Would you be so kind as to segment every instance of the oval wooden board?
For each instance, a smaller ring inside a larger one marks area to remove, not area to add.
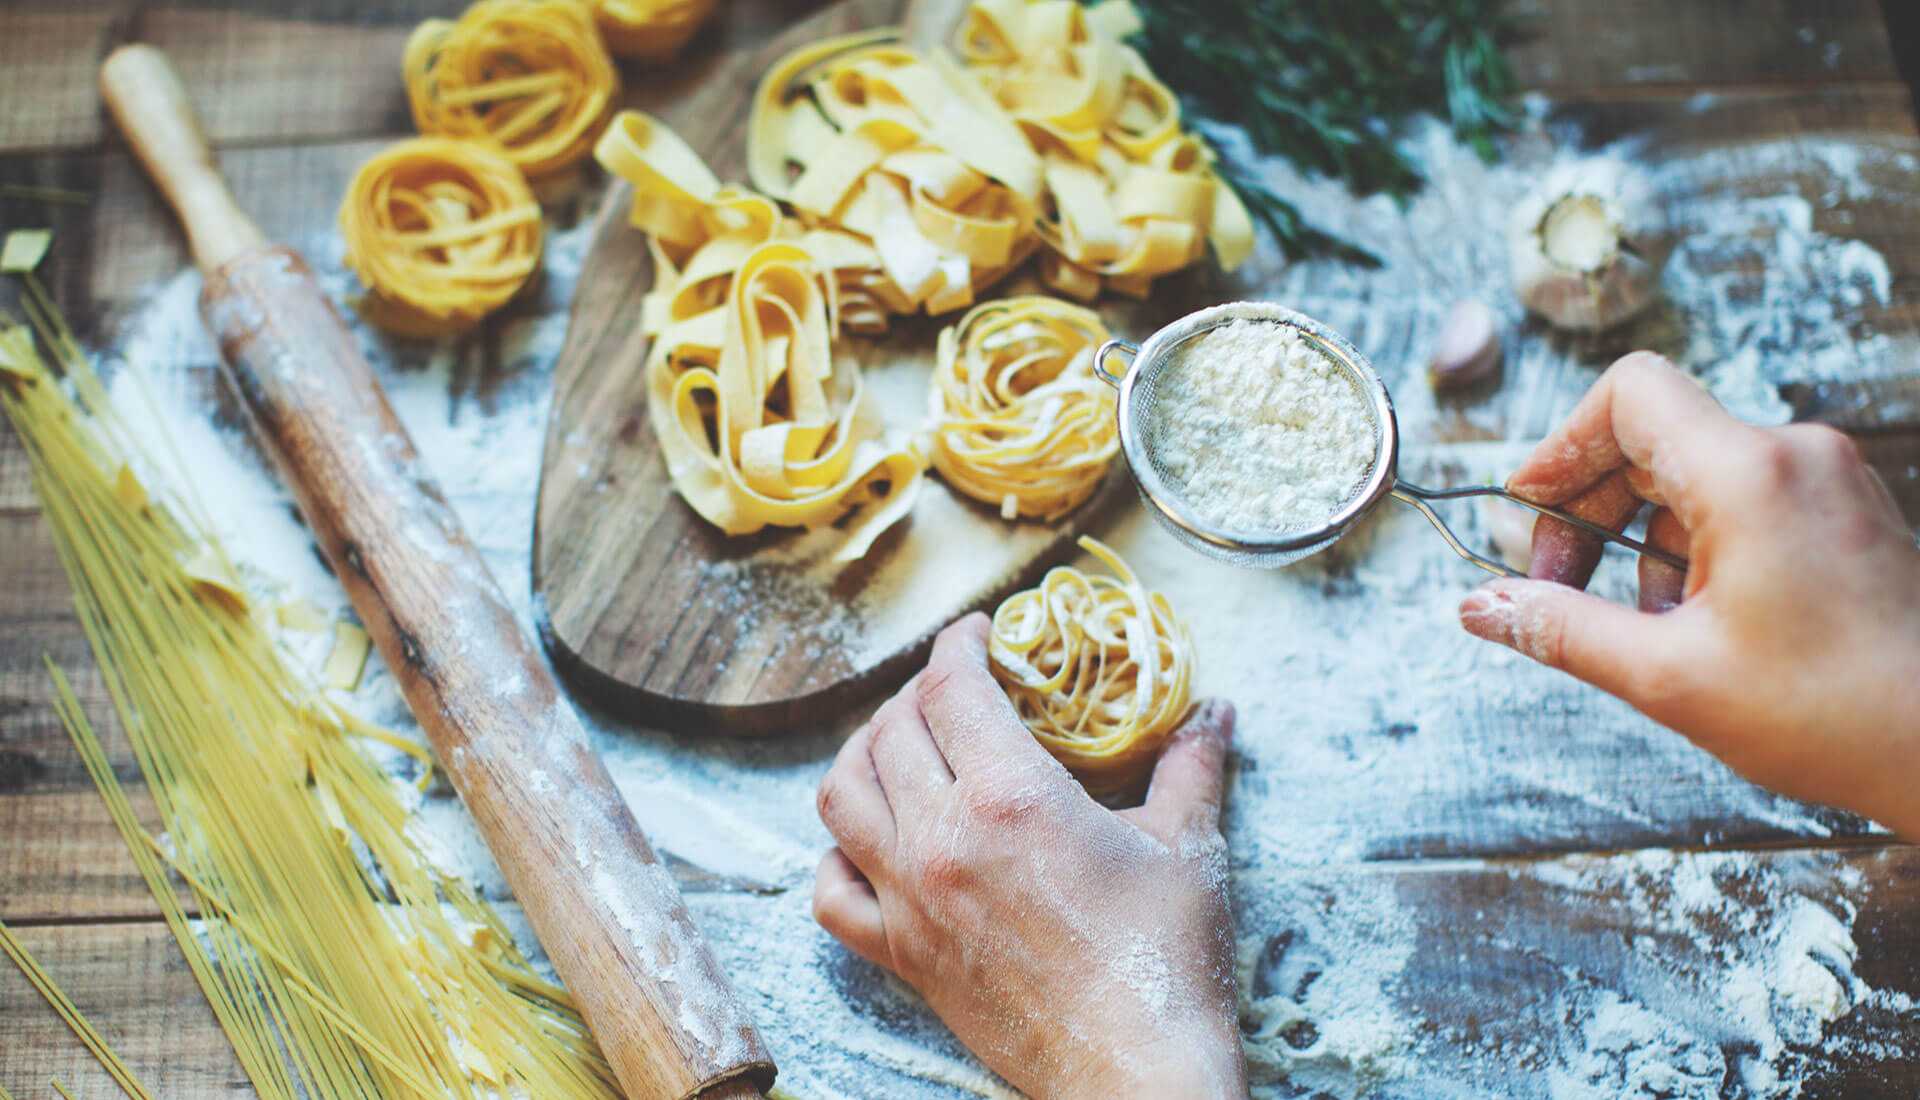
[[[972,609],[989,609],[1069,553],[1077,536],[1101,510],[1133,495],[1123,469],[1074,515],[1050,524],[1004,522],[996,512],[957,495],[931,473],[910,518],[882,536],[864,560],[837,568],[828,561],[839,532],[778,530],[730,539],[701,520],[673,491],[646,417],[640,302],[653,277],[642,234],[627,224],[628,187],[612,188],[594,226],[556,375],[556,397],[545,446],[532,554],[536,610],[557,667],[601,702],[630,716],[679,728],[769,734],[831,717],[851,702],[905,679],[941,627]],[[950,27],[954,4],[852,0],[827,9],[762,49],[719,58],[677,102],[656,109],[726,179],[744,179],[746,126],[755,82],[771,63],[796,45],[861,27],[907,22],[913,28]],[[949,318],[899,318],[885,337],[842,336],[835,353],[858,363],[889,425],[907,431],[923,422],[936,333]],[[1163,281],[1154,308],[1116,302],[1104,312],[1115,332],[1138,335],[1206,301],[1202,277]],[[1017,279],[991,294],[1037,289]]]

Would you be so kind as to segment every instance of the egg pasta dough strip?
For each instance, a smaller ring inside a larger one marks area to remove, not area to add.
[[[476,142],[424,136],[395,143],[363,164],[348,185],[338,216],[347,264],[369,289],[360,310],[382,328],[413,337],[449,336],[473,325],[516,295],[538,268],[543,234],[540,207],[520,171],[504,155]]]
[[[153,1095],[139,1080],[66,994],[18,939],[14,932],[4,922],[0,922],[0,953],[6,954],[34,988],[127,1095],[135,1100],[153,1100]],[[8,1100],[4,1088],[0,1088],[0,1100]]]
[[[165,853],[140,824],[66,678],[54,670],[57,710],[252,1086],[262,1097],[481,1097],[513,1092],[569,1100],[611,1100],[618,1095],[609,1070],[565,996],[539,982],[491,912],[461,883],[438,872],[411,833],[403,786],[362,751],[364,723],[345,720],[312,680],[288,665],[267,629],[273,610],[254,604],[196,504],[152,489],[160,463],[140,445],[62,324],[28,289],[29,312],[64,371],[64,380],[47,368],[26,328],[0,329],[0,404],[23,442],[84,629],[170,843]],[[190,922],[169,869],[189,888],[203,917]]]
[[[1163,594],[1146,590],[1121,558],[1098,540],[1082,536],[1079,546],[1111,571],[1111,576],[1086,573],[1069,565],[1052,568],[1037,587],[1011,595],[994,613],[989,649],[991,669],[1035,738],[1097,797],[1120,800],[1143,787],[1162,748],[1189,711],[1194,651],[1187,629]]]
[[[668,129],[639,112],[623,112],[603,137],[595,153],[604,167],[634,184],[633,224],[648,233],[656,280],[643,305],[642,324],[650,340],[646,363],[649,417],[676,489],[701,516],[728,534],[747,534],[769,526],[818,527],[860,509],[836,557],[851,561],[864,555],[876,537],[911,509],[926,462],[912,442],[885,441],[855,365],[834,363],[833,342],[840,316],[832,235],[808,234],[765,196],[720,184],[699,157]]]
[[[749,167],[756,188],[792,204],[809,224],[843,229],[870,245],[875,263],[865,275],[871,292],[895,313],[942,312],[971,305],[978,293],[1038,251],[1041,277],[1058,292],[1089,301],[1105,287],[1144,297],[1155,278],[1198,262],[1210,245],[1223,268],[1235,269],[1250,254],[1254,232],[1248,212],[1214,170],[1214,153],[1181,126],[1177,100],[1122,39],[1137,23],[1128,4],[1108,2],[1089,9],[1071,0],[975,0],[955,38],[960,60],[939,49],[922,55],[899,44],[895,32],[871,31],[826,40],[794,51],[770,70],[757,90],[749,132]]]
[[[956,490],[1000,509],[1003,518],[1055,519],[1079,506],[1101,485],[1119,449],[1113,391],[1093,375],[1093,354],[1110,334],[1094,311],[1046,296],[1023,296],[982,303],[940,334],[930,397],[931,462]]]

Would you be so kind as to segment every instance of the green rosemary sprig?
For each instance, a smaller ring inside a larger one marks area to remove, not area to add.
[[[1400,151],[1394,129],[1406,116],[1422,110],[1444,110],[1458,136],[1489,161],[1497,155],[1496,136],[1514,125],[1514,77],[1500,47],[1513,25],[1500,0],[1134,0],[1144,26],[1134,41],[1155,73],[1178,93],[1188,114],[1242,127],[1257,152],[1284,157],[1305,170],[1342,180],[1358,195],[1385,193],[1405,200],[1425,182],[1421,169]],[[1289,253],[1371,259],[1364,250],[1307,224],[1296,207],[1243,171],[1225,166],[1228,181]]]

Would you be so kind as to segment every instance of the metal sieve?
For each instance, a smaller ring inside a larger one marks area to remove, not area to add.
[[[1467,547],[1433,508],[1432,502],[1482,496],[1497,497],[1565,522],[1597,537],[1684,570],[1687,560],[1566,512],[1519,498],[1495,485],[1429,490],[1397,478],[1398,429],[1391,397],[1377,372],[1352,344],[1323,323],[1285,307],[1267,303],[1238,302],[1202,309],[1165,326],[1138,346],[1117,338],[1106,341],[1095,354],[1094,373],[1118,390],[1118,438],[1147,510],[1187,545],[1211,557],[1244,567],[1277,568],[1310,556],[1337,541],[1384,497],[1392,496],[1423,514],[1457,554],[1490,573],[1507,577],[1524,575]],[[1159,411],[1156,392],[1176,349],[1216,327],[1241,318],[1294,328],[1311,348],[1335,365],[1360,394],[1369,413],[1375,442],[1373,463],[1345,501],[1319,526],[1280,530],[1227,530],[1203,522],[1183,498],[1178,483],[1156,459],[1151,428]],[[1123,374],[1115,374],[1107,364],[1116,353],[1125,353],[1131,360]]]

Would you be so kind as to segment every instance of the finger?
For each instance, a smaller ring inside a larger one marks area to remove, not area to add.
[[[870,752],[880,784],[897,817],[923,806],[953,782],[953,775],[931,735],[917,702],[920,675],[916,675],[905,687],[877,711],[873,720]]]
[[[891,969],[891,953],[886,940],[882,910],[874,887],[839,848],[828,849],[817,869],[812,904],[814,919],[824,929],[856,954],[874,964]]]
[[[987,650],[989,620],[977,612],[950,625],[937,637],[930,663],[920,679],[917,698],[931,736],[956,777],[998,767],[1044,769],[1051,758],[1023,725],[1004,691],[989,672]]]
[[[820,818],[841,849],[867,874],[879,873],[893,844],[896,830],[894,816],[876,772],[870,751],[873,726],[870,722],[855,732],[844,744],[818,790],[816,802]]]
[[[1673,651],[1663,617],[1645,615],[1581,591],[1549,582],[1526,579],[1498,579],[1475,590],[1460,604],[1461,623],[1471,634],[1508,646],[1538,662],[1559,669],[1631,702],[1646,670],[1668,660]]]
[[[1225,767],[1235,722],[1235,709],[1223,700],[1204,700],[1177,730],[1157,761],[1139,820],[1161,839],[1171,841],[1196,829],[1218,829],[1225,778]]]
[[[1579,588],[1585,587],[1600,562],[1605,544],[1598,537],[1557,519],[1543,514],[1535,524],[1529,570],[1529,576]],[[1624,471],[1616,471],[1562,507],[1570,513],[1611,530],[1622,530],[1640,509],[1644,501],[1632,492]]]
[[[1655,494],[1674,509],[1688,528],[1697,528],[1714,493],[1718,470],[1726,469],[1726,456],[1751,444],[1755,430],[1732,417],[1688,376],[1657,355],[1639,351],[1616,362],[1583,398],[1566,421],[1546,438],[1508,482],[1509,491],[1531,500],[1552,504],[1571,499],[1619,467],[1633,465],[1651,473]]]
[[[1683,601],[1688,573],[1645,554],[1638,558],[1639,607],[1642,612],[1661,613],[1678,606]],[[1646,541],[1651,545],[1683,557],[1687,556],[1689,541],[1687,532],[1671,509],[1659,508],[1649,518]]]

